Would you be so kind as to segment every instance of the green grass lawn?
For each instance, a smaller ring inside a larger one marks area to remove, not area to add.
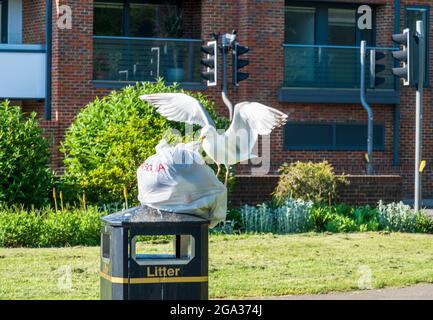
[[[371,268],[373,289],[391,286],[400,287],[423,282],[433,282],[433,235],[386,233],[335,234],[331,235],[310,233],[297,235],[211,235],[210,240],[209,289],[211,298],[222,298],[268,296],[291,294],[320,293],[358,289],[358,280],[361,275],[360,270]],[[8,249],[0,248],[0,299],[99,299],[99,247],[74,247],[72,248],[34,249]],[[58,284],[67,283],[64,270],[70,270],[72,287]]]

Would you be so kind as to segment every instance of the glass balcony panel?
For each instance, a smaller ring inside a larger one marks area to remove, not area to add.
[[[162,77],[168,82],[197,83],[201,83],[200,73],[201,69],[200,60],[202,55],[200,50],[201,44],[200,40],[136,38],[110,37],[94,37],[94,80],[117,81],[153,81],[157,78]]]
[[[360,49],[355,47],[322,46],[310,45],[284,45],[284,87],[309,88],[331,88],[354,89],[359,88],[360,84]],[[385,58],[380,62],[385,64],[386,69],[379,75],[385,78],[385,82],[375,88],[378,89],[394,89],[394,77],[392,73],[393,61],[390,49],[382,48],[378,48],[377,51],[385,52]],[[369,58],[367,55],[366,62],[366,86],[369,87],[370,83],[370,76],[369,69],[370,67]]]

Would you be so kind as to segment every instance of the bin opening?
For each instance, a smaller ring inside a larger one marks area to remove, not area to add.
[[[102,233],[102,257],[105,259],[109,259],[110,257],[110,235],[107,233]]]
[[[132,240],[132,246],[131,250],[132,258],[140,265],[171,264],[187,264],[194,258],[195,252],[195,244],[194,237],[190,235],[162,235],[160,236],[152,236],[151,238],[142,236],[135,236]]]

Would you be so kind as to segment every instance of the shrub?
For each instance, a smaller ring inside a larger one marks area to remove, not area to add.
[[[45,204],[48,200],[49,193],[53,180],[53,173],[48,167],[50,154],[48,141],[42,136],[42,132],[38,125],[35,112],[25,117],[20,107],[10,106],[9,101],[0,103],[0,203],[9,205],[16,204],[23,205],[29,207],[32,205],[40,206]]]
[[[338,183],[346,183],[346,179],[343,177],[338,177],[334,174],[333,167],[325,161],[319,163],[307,162],[298,162],[288,164],[286,163],[281,166],[279,171],[281,175],[277,186],[274,192],[274,196],[278,203],[283,203],[285,198],[289,197],[293,199],[301,199],[305,201],[312,201],[315,203],[330,203],[337,198],[337,187]]]
[[[416,226],[416,232],[419,233],[433,233],[433,219],[422,212],[419,212],[417,215]]]
[[[100,241],[101,216],[105,213],[100,211],[95,207],[88,207],[86,210],[82,209],[68,209],[56,212],[50,208],[39,210],[26,211],[18,208],[6,208],[0,209],[0,247],[56,247],[70,245],[98,245]]]
[[[377,231],[379,227],[378,216],[378,211],[374,208],[368,206],[356,207],[351,207],[344,204],[341,204],[336,206],[320,205],[314,206],[311,211],[311,224],[313,230],[319,232],[323,231],[334,232],[354,232]]]
[[[384,204],[381,200],[378,205],[379,215],[380,224],[383,229],[391,231],[408,232],[425,232],[429,233],[433,232],[433,219],[422,212],[416,212],[412,210],[410,206],[406,205],[401,202],[397,203]]]
[[[357,226],[354,220],[349,217],[345,216],[337,215],[332,215],[332,217],[328,223],[326,225],[326,231],[335,233],[346,232],[344,233],[358,231]]]
[[[330,211],[328,206],[314,206],[311,211],[310,221],[311,223],[312,230],[314,230],[318,232],[326,231],[326,227],[333,217],[332,212]]]
[[[245,206],[241,209],[241,218],[243,230],[247,232],[258,232],[289,233],[304,232],[309,231],[310,225],[310,213],[313,203],[309,201],[287,199],[282,205],[274,207],[271,205],[265,203],[257,207]]]
[[[144,83],[131,86],[100,99],[98,98],[82,109],[66,133],[65,140],[61,149],[65,156],[65,162],[64,188],[78,189],[80,193],[85,192],[89,201],[101,203],[107,203],[123,201],[123,189],[127,189],[130,204],[137,200],[137,191],[136,170],[146,158],[155,153],[155,147],[168,129],[172,128],[183,132],[183,124],[168,121],[157,113],[151,105],[139,99],[140,95],[163,92],[184,92],[176,86],[165,86],[161,80],[155,83]],[[226,119],[217,117],[213,105],[200,93],[186,93],[196,97],[209,112],[219,128],[224,128],[227,124]]]

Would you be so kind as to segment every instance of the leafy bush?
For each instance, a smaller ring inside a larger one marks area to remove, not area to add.
[[[355,207],[351,207],[344,204],[341,204],[336,206],[320,205],[314,206],[311,211],[311,220],[312,230],[319,232],[325,231],[332,232],[354,232],[377,231],[379,227],[378,216],[378,210],[369,206]]]
[[[10,106],[9,101],[0,103],[0,203],[9,205],[16,204],[23,205],[27,207],[32,205],[41,206],[47,202],[49,193],[53,180],[53,174],[49,167],[49,160],[50,154],[48,141],[42,136],[42,132],[38,125],[35,112],[25,116],[22,112],[20,107]]]
[[[98,245],[100,241],[101,216],[105,214],[94,207],[88,207],[86,210],[82,209],[68,209],[56,212],[50,208],[39,210],[26,211],[18,208],[6,208],[0,209],[0,247],[56,247],[68,245]]]
[[[259,232],[288,233],[304,232],[309,231],[310,225],[310,213],[313,203],[309,201],[287,199],[282,205],[274,207],[265,203],[257,207],[245,206],[241,209],[241,217],[243,230],[247,232]]]
[[[379,215],[380,224],[383,229],[391,231],[408,232],[426,232],[430,233],[433,232],[433,223],[432,218],[428,217],[425,213],[421,212],[416,212],[412,210],[410,206],[406,205],[401,202],[397,203],[384,204],[381,200],[378,205]]]
[[[280,168],[280,178],[277,186],[274,192],[274,196],[278,203],[282,203],[288,197],[294,199],[301,199],[305,201],[312,201],[315,203],[330,203],[337,198],[337,187],[338,183],[348,183],[344,177],[337,177],[334,173],[333,168],[328,162],[324,161],[319,163],[307,162],[298,162],[289,164],[285,163]]]
[[[433,233],[433,219],[422,212],[419,212],[417,215],[416,226],[416,232],[419,233]]]
[[[126,188],[130,205],[137,199],[137,191],[136,171],[146,158],[155,153],[155,147],[168,129],[173,128],[183,133],[184,125],[176,122],[171,122],[159,115],[151,105],[139,99],[140,95],[164,92],[184,92],[175,86],[166,86],[161,80],[155,83],[144,83],[131,86],[100,99],[98,98],[82,109],[66,133],[65,140],[61,149],[65,155],[65,173],[63,190],[69,188],[78,189],[80,193],[85,192],[90,202],[107,203],[123,201],[124,188]],[[207,100],[201,93],[186,93],[198,99],[209,112],[219,128],[224,128],[227,124],[226,118],[217,117],[212,103]]]

